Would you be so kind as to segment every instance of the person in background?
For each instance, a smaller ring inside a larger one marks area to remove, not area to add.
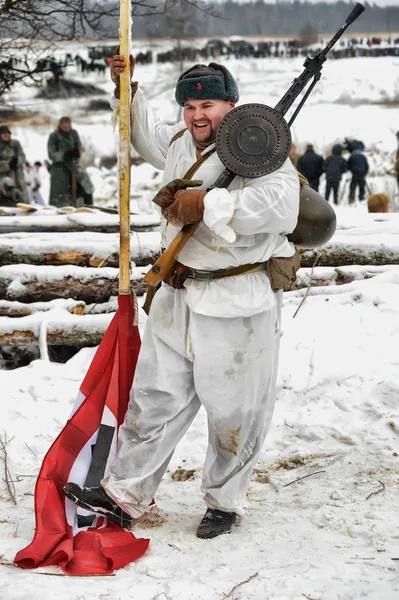
[[[80,159],[83,149],[78,132],[72,128],[72,122],[70,117],[65,116],[60,119],[57,129],[50,135],[48,141],[48,153],[49,157],[52,162],[50,169],[51,176],[50,191],[50,204],[59,207],[86,204],[90,205],[94,202],[92,197],[93,189],[93,185],[88,174],[80,163]]]
[[[320,178],[323,172],[323,158],[314,151],[313,145],[309,144],[306,147],[305,153],[301,156],[299,158],[296,166],[299,172],[308,179],[310,187],[316,191],[318,191]]]
[[[32,177],[33,179],[32,184],[32,188],[33,200],[35,204],[45,205],[44,199],[42,195],[40,190],[41,186],[41,182],[40,169],[42,167],[42,163],[40,161],[36,161],[32,168]]]
[[[367,205],[369,213],[389,213],[389,208],[390,200],[389,196],[383,193],[376,193],[369,196]]]
[[[15,207],[18,203],[23,201],[24,199],[20,190],[16,186],[14,180],[10,177],[5,177],[0,180],[0,206],[5,207]]]
[[[328,202],[331,190],[333,191],[334,204],[338,205],[339,190],[339,186],[341,179],[343,173],[347,171],[347,161],[342,156],[343,148],[341,144],[335,144],[332,149],[332,155],[327,157],[322,165],[326,176],[326,185],[325,198]]]
[[[32,168],[31,164],[27,161],[25,163],[24,175],[24,179],[26,188],[27,197],[27,201],[29,204],[33,204],[34,200],[33,199],[32,187],[33,181],[33,177]]]
[[[24,169],[26,160],[20,141],[11,139],[12,135],[11,130],[8,125],[4,124],[0,126],[0,178],[11,178],[14,182],[16,188],[20,191],[21,199],[20,201],[24,202],[28,201],[24,175]]]
[[[366,182],[365,178],[369,170],[369,166],[367,158],[362,152],[364,145],[362,142],[355,141],[347,143],[348,149],[351,155],[348,160],[348,170],[351,171],[352,175],[349,192],[349,203],[353,204],[355,200],[355,193],[358,186],[359,189],[359,199],[360,201],[364,200]]]

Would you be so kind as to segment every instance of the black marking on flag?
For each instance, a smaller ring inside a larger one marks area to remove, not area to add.
[[[86,487],[92,487],[99,486],[102,479],[103,479],[108,458],[115,430],[115,427],[103,424],[101,424],[98,431],[97,440],[93,452],[91,464],[84,485]]]
[[[115,430],[115,428],[107,425],[101,424],[99,428],[96,444],[91,446],[92,458],[89,470],[84,485],[86,487],[98,487],[104,475],[107,462]],[[77,525],[79,528],[92,526],[96,518],[96,515],[82,515],[77,512]]]
[[[88,527],[92,526],[97,516],[93,515],[89,515],[85,516],[78,513],[77,516],[77,524],[78,528]]]

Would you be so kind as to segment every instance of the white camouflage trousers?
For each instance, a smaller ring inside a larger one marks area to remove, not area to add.
[[[270,310],[248,317],[225,318],[204,316],[190,311],[185,301],[185,291],[173,289],[164,283],[154,298],[146,328],[138,361],[128,409],[123,426],[120,428],[118,453],[102,485],[109,495],[128,513],[135,519],[144,513],[151,502],[177,445],[189,427],[202,404],[207,413],[209,437],[201,487],[207,507],[244,515],[243,507],[253,468],[259,456],[271,419],[275,401],[275,389],[280,333],[281,292],[276,293],[276,305]]]

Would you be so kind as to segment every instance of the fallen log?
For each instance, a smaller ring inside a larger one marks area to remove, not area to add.
[[[32,234],[28,236],[23,233],[5,234],[0,237],[0,266],[18,264],[22,263],[40,265],[72,265],[97,267],[102,266],[108,266],[115,267],[119,266],[119,242],[117,234],[103,234],[88,232],[52,234],[48,233]],[[145,266],[155,261],[159,255],[160,249],[160,234],[156,232],[147,232],[139,233],[135,232],[131,237],[131,256],[136,266]]]
[[[335,285],[342,285],[361,280],[366,280],[388,271],[399,270],[399,266],[392,265],[380,266],[356,266],[332,267],[325,267],[303,268],[299,269],[297,273],[296,280],[291,286],[287,286],[286,291],[292,291],[297,289],[301,289],[309,287],[321,287]]]
[[[39,266],[20,264],[0,267],[0,299],[19,301],[25,303],[40,301],[47,302],[59,298],[69,298],[83,301],[87,304],[106,302],[110,297],[118,295],[119,281],[119,269],[110,267],[104,268],[81,267],[72,265],[60,266]],[[148,288],[144,278],[149,266],[133,268],[131,272],[131,285],[137,296],[143,295]]]
[[[74,213],[62,215],[55,214],[34,216],[2,216],[0,219],[0,234],[6,233],[25,232],[34,232],[38,233],[47,232],[80,232],[84,231],[106,233],[115,233],[119,231],[119,215],[114,215],[98,213],[96,214]],[[160,219],[155,215],[131,215],[131,219],[130,226],[132,231],[152,231],[160,225]]]
[[[355,236],[343,235],[334,236],[330,242],[323,247],[311,250],[301,250],[301,267],[324,266],[366,265],[399,265],[399,243],[397,235],[386,235],[382,236],[375,234],[360,239]]]
[[[86,305],[85,312],[86,315],[96,314],[100,314],[113,313],[117,311],[118,307],[118,301],[117,297],[111,297],[108,301],[100,303],[90,304],[92,305]],[[143,298],[137,298],[141,300]]]
[[[367,301],[376,307],[385,302],[384,297],[392,296],[392,294],[397,294],[397,288],[399,281],[399,266],[395,265],[390,268],[379,273],[375,272],[372,277],[357,277],[343,285],[307,286],[307,289],[300,288],[291,290],[284,293],[283,298],[284,306],[291,303],[298,304],[306,298],[325,297],[331,299],[335,297],[342,298],[346,296],[348,302],[355,303],[362,301]]]
[[[22,317],[31,315],[40,312],[46,312],[55,309],[64,309],[75,315],[83,315],[85,311],[86,306],[85,302],[68,299],[69,300],[61,299],[53,300],[49,302],[34,302],[30,304],[14,301],[0,300],[0,316],[17,317]]]
[[[50,313],[44,314],[42,318],[38,319],[38,315],[22,317],[18,319],[7,317],[0,317],[0,346],[35,344],[46,342],[48,346],[71,346],[79,348],[90,346],[95,346],[99,344],[112,318],[114,313],[94,315],[76,316],[65,311],[64,316],[55,316]]]

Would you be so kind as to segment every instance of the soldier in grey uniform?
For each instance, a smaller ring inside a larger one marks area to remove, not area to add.
[[[74,178],[76,182],[76,205],[87,204],[92,204],[93,185],[88,174],[80,163],[80,157],[83,149],[78,132],[72,128],[72,123],[70,117],[62,117],[59,122],[57,129],[49,135],[48,144],[48,153],[49,157],[52,162],[51,169],[50,204],[59,207],[68,206],[74,204],[73,194]]]
[[[16,187],[21,193],[21,201],[26,203],[27,197],[26,188],[24,178],[24,167],[26,159],[20,143],[19,141],[11,139],[11,131],[8,125],[0,125],[0,178],[2,179],[6,177],[12,179]]]

